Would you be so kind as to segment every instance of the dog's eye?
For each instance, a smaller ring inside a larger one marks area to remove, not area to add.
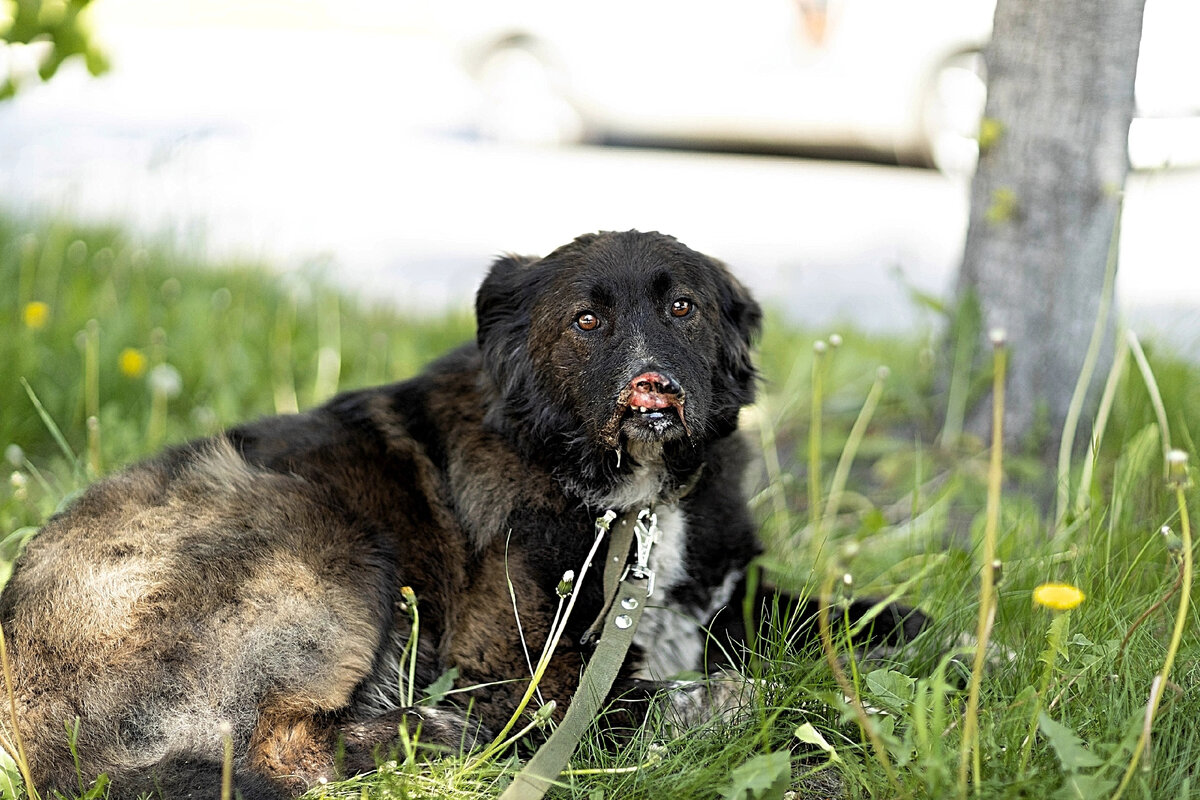
[[[600,326],[600,318],[590,311],[585,311],[578,316],[575,323],[578,328],[584,331],[592,331],[596,329]]]
[[[691,300],[687,298],[679,298],[672,303],[671,312],[672,316],[677,317],[685,317],[692,311],[693,305]]]

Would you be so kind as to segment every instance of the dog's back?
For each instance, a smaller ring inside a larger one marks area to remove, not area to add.
[[[220,754],[222,731],[230,731],[241,753],[263,746],[260,713],[284,714],[293,707],[299,720],[343,706],[375,657],[386,623],[372,597],[393,582],[360,534],[314,485],[302,478],[252,467],[234,451],[226,438],[218,438],[148,463],[92,487],[69,511],[53,520],[31,542],[4,596],[0,611],[12,658],[17,701],[32,768],[49,789],[76,786],[73,746],[85,775],[108,769],[115,779],[166,758]],[[72,746],[64,726],[85,719]],[[287,731],[289,719],[274,719],[271,729]]]

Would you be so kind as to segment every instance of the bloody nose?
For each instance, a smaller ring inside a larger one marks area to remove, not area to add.
[[[676,395],[680,394],[680,389],[674,378],[659,372],[651,371],[643,373],[632,380],[630,386],[636,392],[647,394],[661,394]]]

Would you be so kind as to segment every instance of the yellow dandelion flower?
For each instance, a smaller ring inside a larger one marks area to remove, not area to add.
[[[118,366],[121,373],[130,378],[138,378],[145,374],[148,364],[148,359],[140,350],[133,348],[125,348],[120,353],[118,359]]]
[[[1065,611],[1075,608],[1084,601],[1085,595],[1081,590],[1071,584],[1063,583],[1046,583],[1037,587],[1033,592],[1033,601],[1038,604],[1056,611]]]
[[[32,301],[25,305],[23,311],[23,321],[25,326],[32,330],[39,330],[45,327],[49,320],[50,312],[50,307],[47,303],[40,301]]]

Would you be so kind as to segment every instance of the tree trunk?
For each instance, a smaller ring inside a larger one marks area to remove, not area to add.
[[[957,291],[959,301],[978,300],[984,331],[1000,328],[1007,333],[1011,354],[1005,413],[1006,440],[1044,448],[1056,444],[1096,321],[1110,249],[1115,247],[1121,195],[1128,169],[1127,140],[1134,104],[1134,81],[1145,0],[998,0],[992,40],[985,54],[988,72],[988,102],[981,134],[981,158],[972,186],[970,222]],[[986,430],[991,409],[978,407],[970,416],[972,429]]]

